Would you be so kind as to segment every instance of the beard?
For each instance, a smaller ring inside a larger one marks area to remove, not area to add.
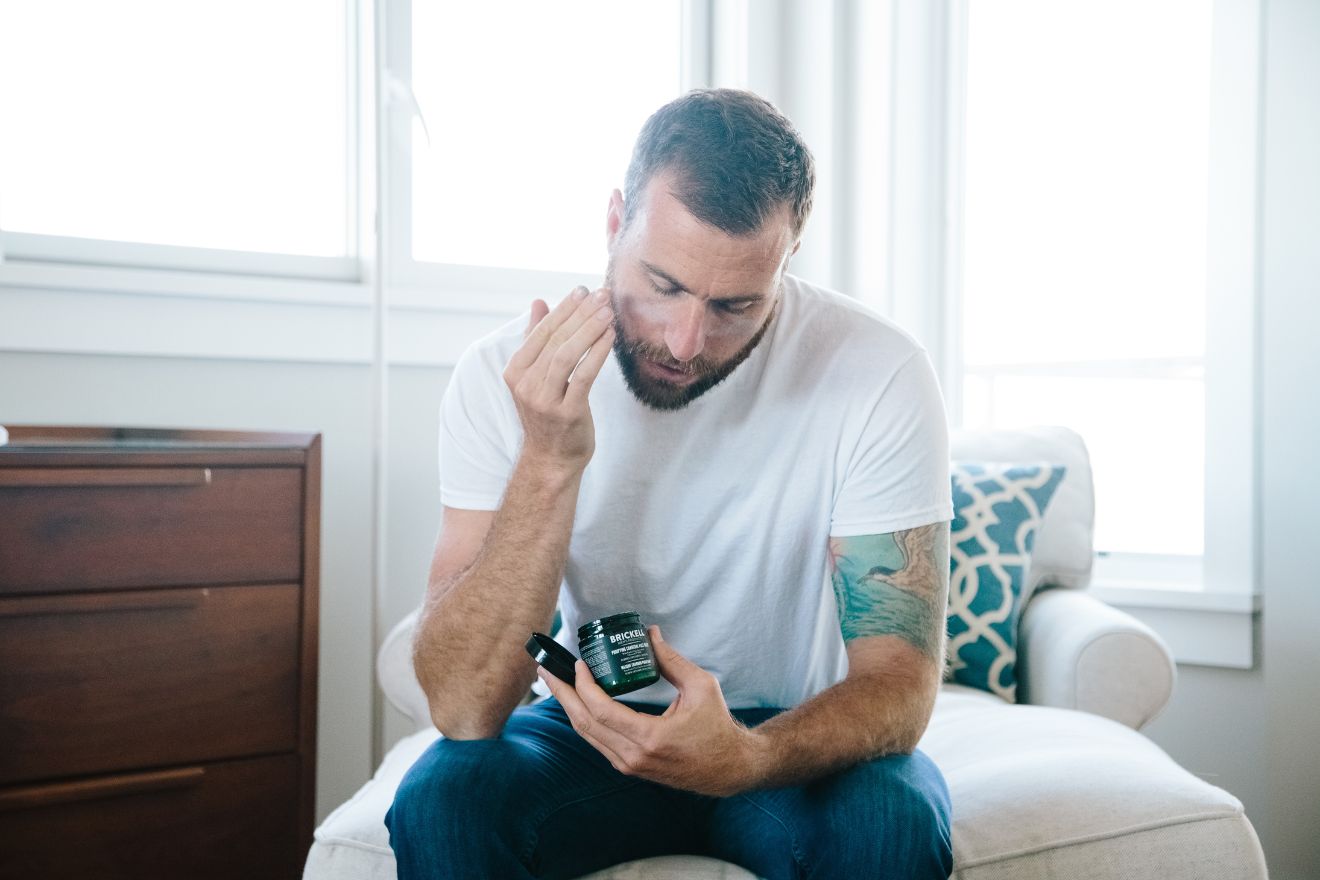
[[[654,345],[644,340],[631,337],[622,325],[614,298],[614,267],[612,258],[606,270],[605,283],[610,289],[614,314],[613,323],[615,334],[613,348],[620,371],[630,391],[640,403],[656,411],[671,411],[681,409],[725,380],[748,357],[761,341],[778,312],[780,298],[777,298],[765,320],[745,345],[727,360],[718,363],[699,355],[683,364],[676,364],[664,345]],[[642,371],[641,360],[648,360],[694,378],[684,385],[652,377]]]

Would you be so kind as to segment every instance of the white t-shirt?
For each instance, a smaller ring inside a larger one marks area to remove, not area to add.
[[[671,646],[719,678],[729,708],[796,705],[841,679],[848,669],[828,568],[827,537],[880,534],[953,519],[947,421],[935,371],[925,347],[893,322],[844,296],[786,276],[781,309],[757,348],[728,378],[679,411],[655,412],[633,398],[611,352],[588,396],[597,435],[594,455],[584,472],[559,601],[564,623],[556,639],[577,653],[577,628],[586,621],[625,611],[638,611],[644,624],[658,624]],[[450,508],[496,510],[521,447],[522,428],[502,372],[523,339],[527,313],[473,344],[458,361],[442,403],[440,434],[441,499]],[[676,691],[665,679],[626,696],[628,700],[667,705]]]

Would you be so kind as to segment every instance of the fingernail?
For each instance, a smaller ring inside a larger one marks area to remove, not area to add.
[[[589,292],[587,288],[579,286],[580,287],[575,288],[572,295],[577,300],[581,300],[585,299]]]
[[[657,641],[664,641],[659,625],[655,625],[655,637]]]
[[[597,301],[604,302],[608,300],[609,293],[607,289],[602,288],[596,291],[595,297]]]

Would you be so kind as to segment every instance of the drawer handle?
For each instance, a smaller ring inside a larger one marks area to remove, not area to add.
[[[173,770],[159,771],[107,778],[30,786],[0,791],[0,812],[12,810],[26,809],[195,786],[200,783],[205,775],[205,767],[191,767]]]
[[[183,609],[196,609],[209,597],[209,588],[184,592],[172,591],[163,595],[150,592],[133,594],[118,593],[73,595],[45,597],[14,597],[0,602],[0,618],[69,614],[113,613]]]
[[[0,469],[0,488],[26,488],[49,487],[82,488],[117,487],[181,487],[210,485],[212,478],[212,468],[50,468],[6,471]]]

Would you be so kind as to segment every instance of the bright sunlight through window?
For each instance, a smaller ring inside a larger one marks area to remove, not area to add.
[[[338,0],[228,0],[224,3],[197,3],[174,0],[38,0],[5,0],[0,11],[0,228],[22,233],[314,256],[348,255],[347,90],[345,8]]]
[[[412,176],[412,255],[420,261],[512,268],[602,273],[605,261],[605,216],[611,189],[621,188],[632,144],[647,116],[680,93],[681,81],[680,2],[619,3],[614,0],[566,3],[504,2],[413,4],[412,83],[429,131],[429,143],[420,124],[414,124]]]
[[[1103,551],[1200,555],[1203,551],[1204,495],[1204,366],[1208,148],[1212,4],[1198,0],[1059,2],[1052,0],[999,0],[969,3],[963,285],[964,421],[968,428],[1048,423],[1070,425],[1088,439],[1097,490],[1096,547]]]

